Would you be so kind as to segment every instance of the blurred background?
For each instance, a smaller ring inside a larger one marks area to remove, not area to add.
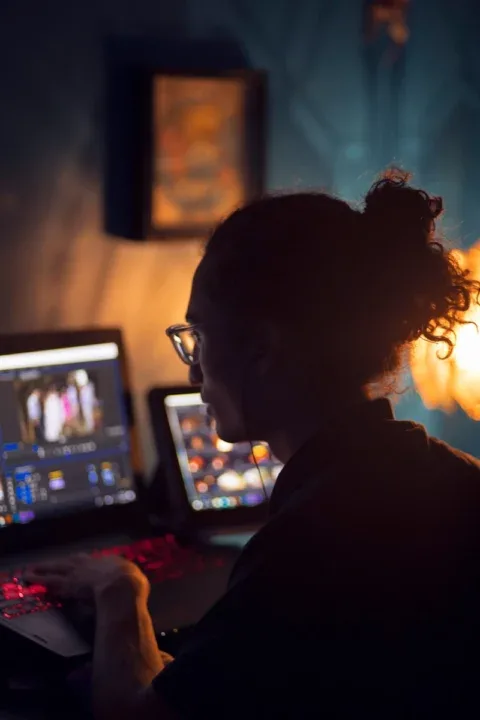
[[[205,58],[198,47],[216,47],[226,66],[265,69],[268,78],[267,189],[322,187],[353,200],[359,198],[382,168],[394,162],[412,171],[416,183],[444,197],[447,213],[443,228],[457,248],[468,248],[476,242],[480,229],[480,205],[477,198],[480,181],[480,77],[479,26],[474,0],[419,0],[369,3],[360,0],[158,0],[3,0],[0,6],[0,333],[101,325],[121,326],[125,332],[147,469],[156,462],[144,398],[147,387],[185,381],[186,375],[163,331],[168,324],[183,321],[191,277],[201,253],[201,239],[134,242],[104,233],[103,176],[105,141],[105,92],[108,68],[108,47],[114,46],[146,63],[165,63],[169,53],[182,51],[183,63],[201,69]],[[480,454],[479,425],[460,410],[451,414],[429,409],[412,390],[400,399],[397,413],[424,422],[431,432],[471,452]]]

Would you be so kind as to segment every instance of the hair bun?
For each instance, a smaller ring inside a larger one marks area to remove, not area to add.
[[[410,225],[420,225],[428,232],[432,231],[434,221],[443,212],[443,201],[441,197],[431,196],[425,191],[411,187],[408,183],[411,178],[410,174],[398,168],[391,168],[374,184],[365,197],[365,204],[364,215],[367,220],[372,220],[376,223],[384,221],[391,226],[399,221],[403,227]]]

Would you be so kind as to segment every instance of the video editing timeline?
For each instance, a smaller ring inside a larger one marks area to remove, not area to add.
[[[0,356],[0,438],[2,449],[2,461],[0,479],[0,526],[21,523],[75,509],[132,502],[136,497],[130,454],[129,428],[126,414],[119,361],[119,349],[115,342],[21,353]]]
[[[189,502],[192,508],[197,511],[216,509],[222,510],[243,506],[255,506],[265,501],[265,491],[269,496],[282,466],[265,443],[253,442],[253,454],[251,443],[239,443],[232,445],[221,440],[216,433],[214,421],[210,418],[202,401],[199,393],[167,395],[164,400],[166,412]]]

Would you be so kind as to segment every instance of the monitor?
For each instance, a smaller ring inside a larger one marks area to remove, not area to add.
[[[266,505],[282,465],[273,455],[267,444],[263,442],[248,442],[232,444],[223,441],[217,434],[214,420],[209,415],[199,393],[188,388],[166,389],[156,390],[157,399],[151,411],[164,416],[164,427],[169,437],[173,461],[173,470],[181,485],[190,510],[196,514],[231,514],[231,511],[247,510]],[[159,454],[165,447],[165,437],[159,440]]]
[[[23,524],[81,510],[132,503],[136,499],[135,464],[132,452],[131,433],[122,360],[121,337],[119,331],[97,331],[62,334],[62,333],[34,336],[11,336],[8,341],[0,339],[0,441],[2,449],[0,483],[0,527]]]

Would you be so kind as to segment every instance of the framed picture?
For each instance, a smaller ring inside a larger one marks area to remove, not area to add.
[[[204,237],[224,217],[251,198],[263,192],[265,143],[264,131],[265,82],[263,73],[246,71],[217,75],[194,73],[188,74],[156,72],[152,74],[149,89],[148,136],[149,140],[146,156],[146,183],[143,201],[143,236],[147,238]]]

